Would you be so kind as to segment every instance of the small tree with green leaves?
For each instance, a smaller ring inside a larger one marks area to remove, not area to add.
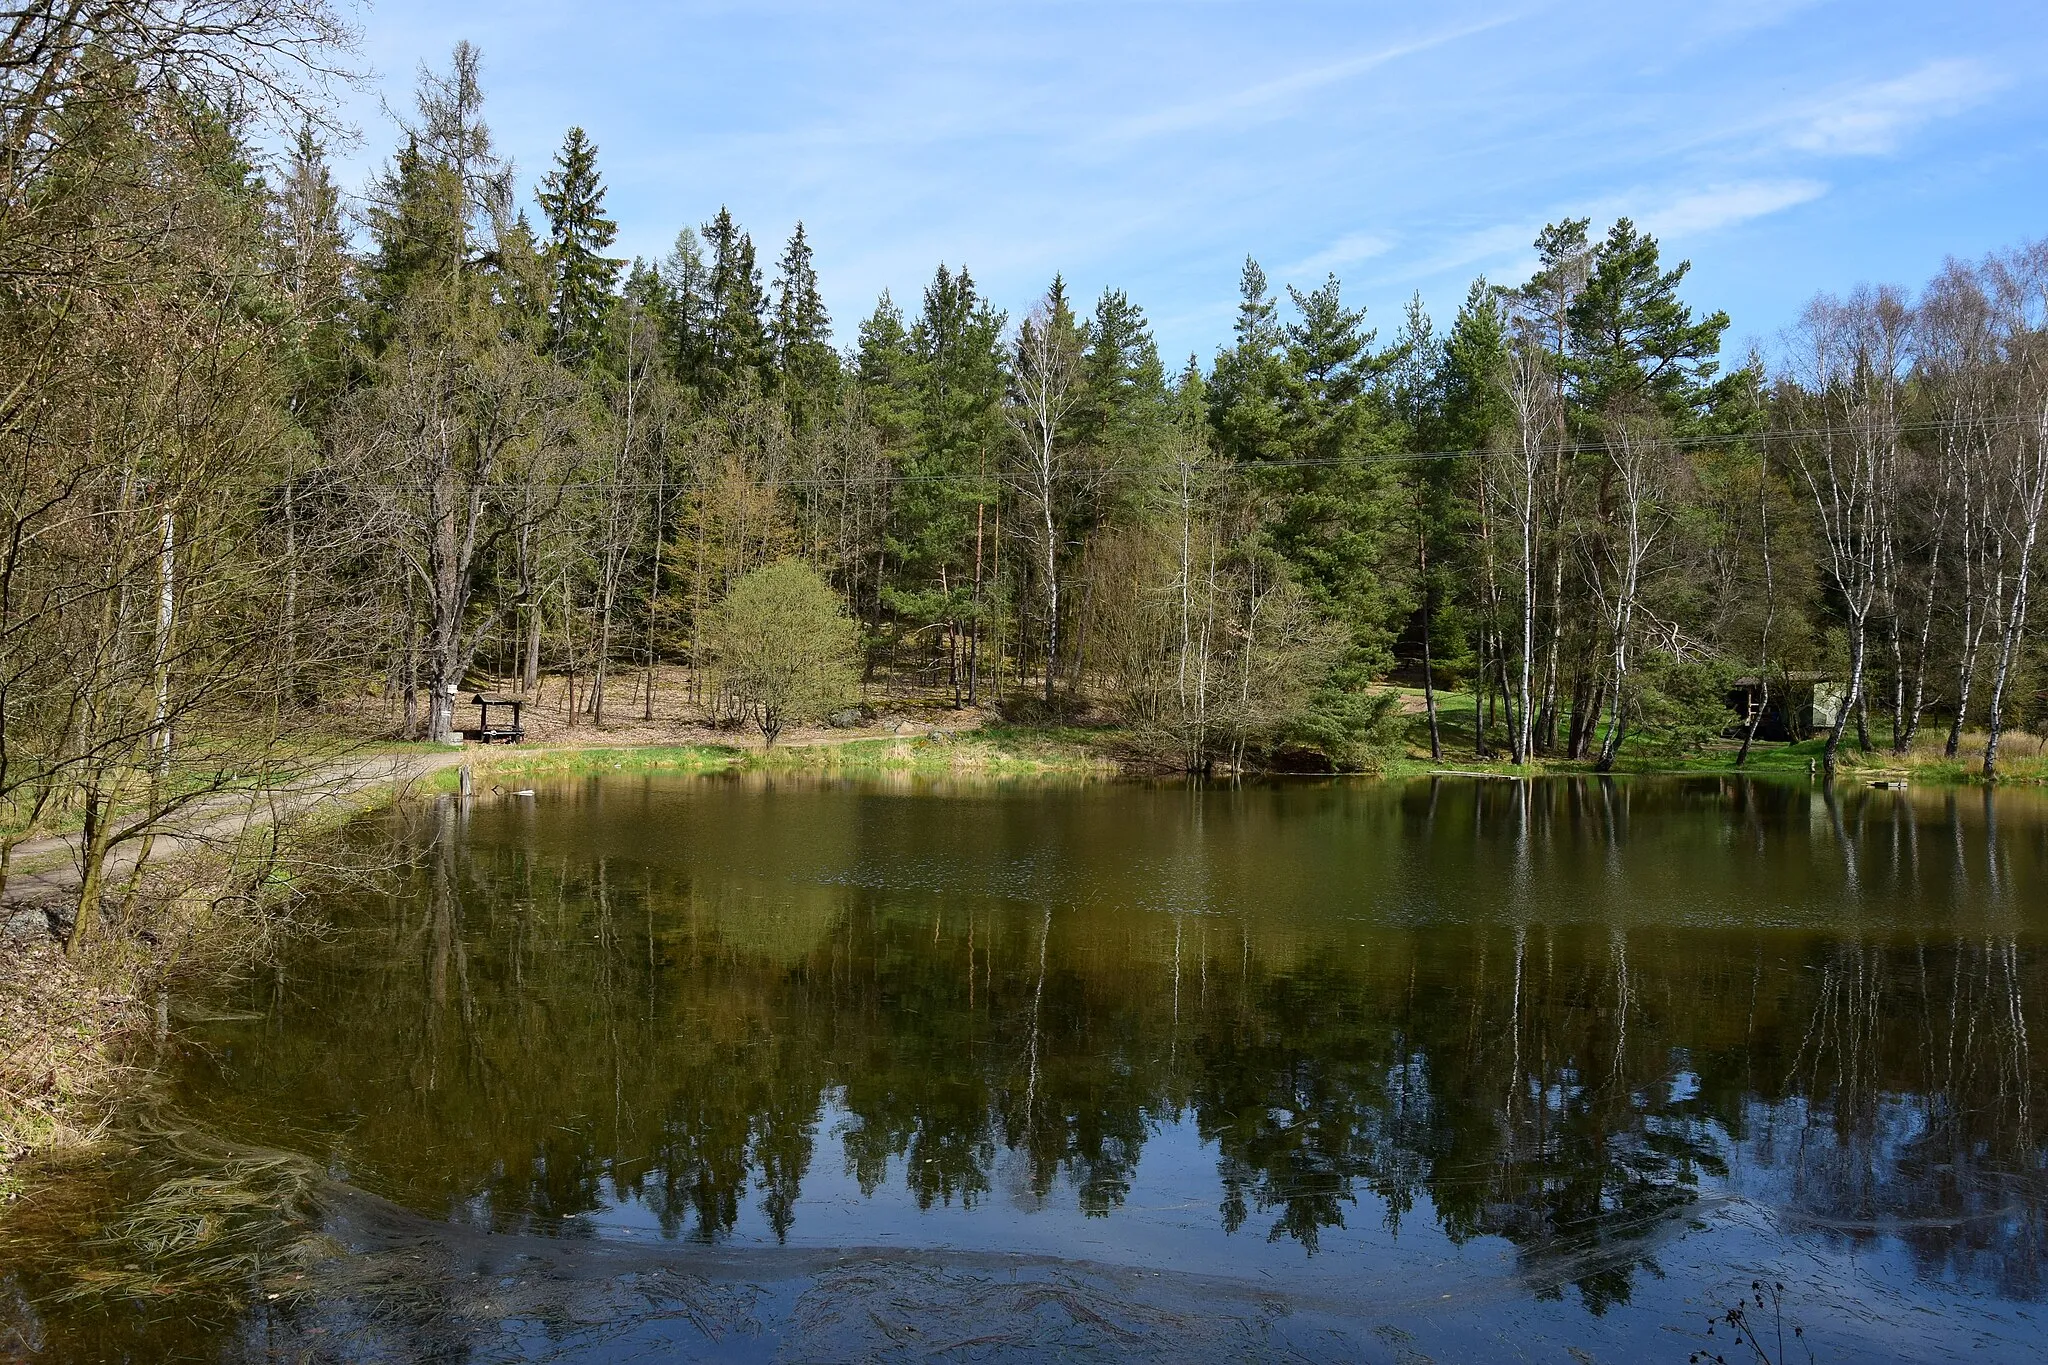
[[[797,559],[784,559],[751,571],[739,580],[711,615],[707,630],[717,684],[759,728],[770,747],[788,723],[818,720],[858,699],[858,625],[844,610],[840,597],[816,570]]]

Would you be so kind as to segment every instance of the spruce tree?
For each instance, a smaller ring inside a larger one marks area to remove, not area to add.
[[[596,168],[596,149],[580,127],[571,127],[536,196],[548,220],[549,234],[545,252],[553,290],[550,318],[553,346],[562,358],[573,363],[589,358],[597,347],[618,274],[624,262],[601,254],[617,238],[617,225],[602,212],[605,189]]]
[[[408,295],[424,284],[453,285],[464,265],[464,205],[458,176],[450,166],[424,153],[416,136],[411,136],[373,186],[368,218],[373,249],[364,284],[364,299],[370,311],[362,329],[373,350],[380,350],[390,341],[390,328]]]
[[[351,347],[348,288],[351,270],[341,215],[341,197],[327,164],[325,149],[309,119],[298,130],[273,197],[271,243],[276,280],[290,310],[293,344],[286,357],[295,371],[293,407],[301,421],[313,421],[343,389]]]
[[[820,294],[811,245],[799,220],[779,262],[775,284],[776,304],[770,338],[793,424],[801,429],[814,418],[816,408],[829,401],[838,378],[838,358],[830,343],[831,319]]]
[[[738,228],[728,209],[722,206],[715,218],[702,229],[709,255],[708,383],[713,392],[723,392],[748,381],[765,387],[772,376],[772,356],[765,322],[766,302],[752,238]]]
[[[902,588],[887,599],[899,612],[922,621],[959,620],[969,608],[976,506],[994,501],[994,458],[1002,440],[1000,407],[1004,366],[1001,350],[1005,316],[982,299],[967,269],[954,273],[942,264],[924,293],[922,312],[910,332],[916,433],[899,466],[906,477],[899,490],[889,549],[902,568]]]
[[[675,380],[689,390],[704,392],[709,382],[712,351],[712,324],[714,309],[710,271],[706,265],[700,240],[695,230],[686,226],[679,232],[673,249],[661,268],[663,324],[670,369]]]

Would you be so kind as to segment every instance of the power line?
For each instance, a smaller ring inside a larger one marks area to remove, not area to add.
[[[1237,461],[1215,459],[1205,463],[1205,472],[1237,477],[1297,469],[1367,468],[1477,459],[1502,453],[1481,448],[1382,453],[1348,456]],[[789,476],[759,479],[758,483],[786,489],[848,488],[917,485],[1001,483],[1001,476],[965,470],[918,474],[889,469],[866,474]],[[1771,429],[1750,433],[1717,433],[1649,439],[1636,444],[1643,449],[1686,450],[1790,440],[1807,440],[1872,434],[1870,426],[1842,425]],[[510,492],[523,490],[685,492],[692,486],[690,480],[533,480],[482,484],[484,492]],[[1563,456],[1611,453],[1615,446],[1600,440],[1546,445],[1546,454]],[[1970,430],[1986,432],[2032,425],[2030,420],[2015,416],[1979,419],[1966,424]],[[1949,429],[1958,424],[1929,421],[1891,425],[1886,432],[1900,436]]]

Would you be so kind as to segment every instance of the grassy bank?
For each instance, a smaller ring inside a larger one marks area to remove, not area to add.
[[[610,773],[705,773],[722,771],[968,774],[991,776],[1114,773],[1120,766],[1114,754],[1116,732],[1060,728],[993,727],[955,733],[933,728],[915,735],[798,741],[764,748],[735,745],[615,745],[600,743],[578,748],[470,750],[464,760],[480,790],[512,781]],[[456,791],[460,778],[455,768],[434,775],[435,790]]]
[[[71,956],[46,929],[41,905],[14,902],[0,908],[0,1202],[19,1192],[23,1164],[31,1157],[84,1148],[99,1138],[149,1073],[166,1028],[169,996],[178,989],[235,978],[269,957],[281,936],[300,929],[293,916],[293,868],[312,860],[302,857],[352,818],[393,803],[411,784],[379,781],[297,810],[284,827],[258,826],[236,838],[152,862],[140,878],[110,885],[102,933]]]
[[[1420,689],[1397,689],[1407,703],[1400,733],[1402,753],[1385,759],[1380,770],[1387,777],[1410,777],[1451,770],[1514,776],[1591,774],[1598,771],[1593,763],[1538,756],[1523,767],[1475,757],[1477,708],[1471,695],[1437,694],[1442,760],[1430,760],[1427,716],[1415,712],[1422,706]],[[1613,771],[1623,775],[1706,775],[1802,778],[1817,774],[1824,755],[1825,737],[1791,743],[1759,741],[1739,767],[1740,744],[1723,738],[1690,752],[1673,752],[1652,736],[1635,736],[1625,743]],[[1848,781],[1900,779],[1931,785],[1982,785],[1982,753],[1987,737],[1981,732],[1966,732],[1953,760],[1944,754],[1946,730],[1924,730],[1906,754],[1894,754],[1883,737],[1874,731],[1870,750],[1859,749],[1850,734],[1838,752],[1839,778]],[[1998,784],[2033,785],[2048,783],[2048,741],[2027,731],[2009,731],[2001,742]],[[1488,733],[1490,752],[1505,755],[1509,743],[1505,727],[1496,722]]]

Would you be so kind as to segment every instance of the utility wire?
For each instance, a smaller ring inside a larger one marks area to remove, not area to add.
[[[1500,453],[1479,448],[1314,458],[1231,461],[1216,458],[1206,462],[1206,472],[1235,476],[1294,469],[1362,468],[1476,459]],[[917,474],[890,469],[867,474],[798,476],[763,478],[756,482],[782,488],[846,488],[890,485],[1001,482],[999,476],[963,470]],[[1637,444],[1639,448],[1677,450],[1733,446],[1749,443],[1870,435],[1870,426],[1834,425],[1647,439]],[[484,492],[532,490],[590,491],[684,491],[690,481],[533,479],[482,484]],[[1608,453],[1613,447],[1607,442],[1589,441],[1547,446],[1546,452],[1560,456]],[[2009,416],[1976,420],[1962,425],[1983,432],[2034,425],[2032,419]],[[1898,424],[1886,430],[1899,436],[1948,429],[1955,423],[1930,421]]]

